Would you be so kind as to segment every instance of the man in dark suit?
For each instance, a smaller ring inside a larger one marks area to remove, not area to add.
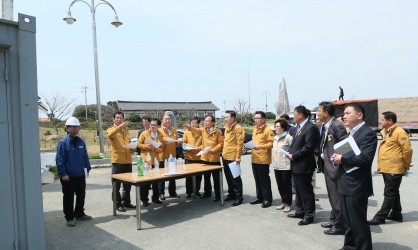
[[[332,209],[330,215],[330,221],[326,223],[322,223],[321,226],[329,229],[324,231],[325,234],[330,235],[343,235],[345,232],[345,223],[342,217],[340,199],[340,195],[338,191],[337,182],[339,167],[338,165],[334,166],[330,160],[334,152],[333,146],[347,137],[347,133],[344,125],[333,117],[335,112],[335,106],[330,102],[321,102],[319,105],[317,114],[318,118],[323,124],[321,128],[321,140],[319,146],[318,168],[323,171],[325,178],[326,186],[330,203]]]
[[[331,157],[335,165],[340,165],[337,182],[338,184],[338,190],[341,195],[340,199],[343,216],[347,227],[345,234],[344,247],[341,249],[348,249],[365,250],[372,249],[372,243],[370,227],[367,221],[367,213],[368,197],[373,195],[371,168],[377,145],[377,135],[364,123],[365,109],[360,103],[350,103],[345,107],[344,114],[344,124],[350,128],[350,132],[349,136],[352,136],[361,151],[360,155],[352,155],[348,153],[343,155],[335,154]]]
[[[314,154],[314,148],[318,145],[319,137],[319,132],[317,126],[310,122],[307,109],[303,106],[297,106],[294,110],[294,120],[298,125],[293,136],[292,144],[289,150],[289,156],[293,179],[295,183],[296,195],[295,201],[296,209],[295,214],[289,214],[288,217],[295,218],[303,218],[297,225],[307,225],[313,223],[315,211],[315,198],[313,190],[312,181],[313,171],[315,171],[316,164]]]

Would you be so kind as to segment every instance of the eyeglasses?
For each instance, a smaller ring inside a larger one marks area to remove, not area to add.
[[[254,117],[254,120],[262,119],[262,117]]]
[[[275,128],[281,128],[281,126],[275,126]]]
[[[158,124],[149,124],[152,126],[158,126]]]

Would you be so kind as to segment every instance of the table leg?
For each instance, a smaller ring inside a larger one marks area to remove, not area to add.
[[[140,192],[140,185],[136,186],[136,209],[137,225],[137,230],[140,230],[141,228],[141,209]],[[145,187],[146,186],[142,187],[145,188]]]
[[[116,195],[117,197],[116,192],[116,182],[113,178],[112,180],[112,184],[113,188],[112,186],[113,192],[113,215],[116,216]]]
[[[193,176],[192,178],[193,182],[192,180],[193,184],[193,198],[196,199],[197,192],[196,187],[196,176]]]
[[[223,175],[222,170],[221,168],[219,172],[220,186],[220,194],[221,206],[224,206],[224,197],[223,182]]]

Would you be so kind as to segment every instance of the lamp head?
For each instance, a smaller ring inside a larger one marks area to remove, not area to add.
[[[71,12],[68,12],[66,17],[62,19],[67,22],[67,24],[71,25],[72,24],[77,20],[71,16]]]
[[[124,24],[118,20],[118,16],[115,16],[115,20],[110,24],[114,25],[117,29],[120,25]]]

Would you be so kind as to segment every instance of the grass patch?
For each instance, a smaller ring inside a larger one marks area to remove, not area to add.
[[[54,167],[50,167],[49,170],[50,172],[54,173],[54,179],[59,179],[59,176],[57,172],[57,166],[52,166]]]
[[[89,154],[88,157],[90,159],[102,159],[102,157],[98,154]]]

